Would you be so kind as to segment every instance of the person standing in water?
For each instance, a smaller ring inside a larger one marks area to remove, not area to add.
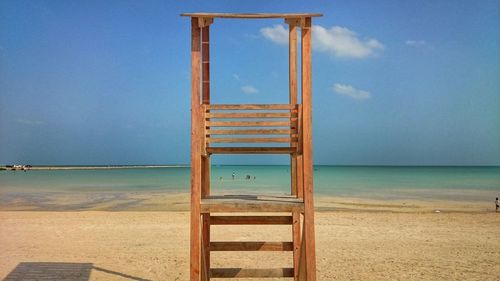
[[[500,207],[500,203],[498,197],[497,197],[495,201],[496,209],[497,212]]]
[[[235,173],[233,171],[232,176],[232,180],[236,179],[235,178]]]

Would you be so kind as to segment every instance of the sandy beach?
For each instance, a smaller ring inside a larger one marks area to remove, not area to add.
[[[378,281],[500,281],[500,0],[472,1],[246,1],[0,1],[0,281],[219,281],[223,280]]]
[[[335,204],[347,207],[336,211],[321,211],[321,206],[316,214],[317,264],[319,280],[500,280],[500,213],[481,211],[483,207],[471,210],[455,204],[455,208],[437,213],[430,208],[409,203],[410,207],[403,207],[399,204],[367,204],[347,200]],[[49,280],[55,276],[65,276],[66,280],[188,280],[189,232],[189,211],[124,211],[120,212],[98,211],[0,211],[0,278],[15,280],[24,274],[42,274],[43,278],[28,280]],[[286,267],[291,265],[291,253],[239,253],[219,252],[212,255],[213,267]],[[246,226],[214,226],[211,233],[216,241],[236,240],[257,241],[266,240],[272,232],[274,241],[291,241],[290,226],[263,226],[258,228]]]

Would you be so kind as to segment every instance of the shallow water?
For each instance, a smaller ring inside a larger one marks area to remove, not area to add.
[[[482,201],[491,201],[493,197],[500,195],[500,167],[392,167],[314,166],[314,182],[315,194],[320,195],[383,199],[393,199],[397,198]],[[189,192],[190,174],[190,167],[169,167],[167,168],[148,168],[89,170],[62,170],[0,171],[0,193],[67,192],[129,192],[148,191],[171,192]],[[290,188],[289,180],[290,170],[288,166],[213,166],[212,171],[212,192],[239,193],[288,193]]]

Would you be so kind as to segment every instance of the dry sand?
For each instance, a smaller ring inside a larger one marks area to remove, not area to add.
[[[366,205],[357,210],[316,212],[317,247],[317,267],[319,280],[500,280],[500,213],[459,211],[435,213],[423,208],[398,208],[389,204],[389,211],[379,206],[376,211],[366,211]],[[189,232],[189,212],[141,211],[112,212],[100,211],[56,212],[22,212],[0,211],[0,278],[20,276],[29,271],[47,277],[32,280],[53,280],[55,276],[66,276],[67,280],[188,280]],[[291,263],[291,253],[215,253],[212,258],[214,267],[288,267]],[[214,226],[212,233],[214,240],[253,240],[290,241],[290,226],[265,226],[259,227],[237,226]]]

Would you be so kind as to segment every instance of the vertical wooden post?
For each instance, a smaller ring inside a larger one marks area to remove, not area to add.
[[[210,104],[210,56],[209,52],[210,46],[209,47],[210,41],[210,37],[209,33],[210,31],[208,21],[202,29],[202,94],[202,104]]]
[[[292,230],[293,254],[294,276],[294,280],[297,281],[299,280],[299,273],[300,257],[301,237],[300,216],[300,212],[296,211],[292,212]]]
[[[306,240],[302,239],[300,247],[299,255],[299,260],[298,277],[298,281],[308,281],[306,274],[306,263],[307,261],[305,251],[305,241]],[[305,228],[303,226],[302,231],[302,237],[304,237]],[[302,224],[305,226],[305,223]]]
[[[289,103],[295,107],[293,108],[299,109],[296,107],[297,101],[297,18],[285,19],[289,26]],[[299,260],[300,256],[299,252],[300,250],[300,238],[301,234],[300,229],[300,212],[294,211],[292,214],[292,230],[293,250],[294,280],[297,281],[298,279]],[[298,196],[298,188],[297,153],[292,153],[290,160],[291,182],[291,194]],[[298,130],[298,127],[292,129]],[[294,132],[290,136],[291,138]]]
[[[303,123],[302,108],[303,108],[302,104],[299,104],[298,107],[298,148],[299,152],[297,154],[296,165],[298,166],[296,167],[297,175],[296,173],[297,179],[297,197],[299,198],[303,198],[304,194],[303,176]]]
[[[190,242],[190,281],[200,281],[200,254],[201,250],[200,223],[201,177],[201,138],[202,140],[200,121],[201,114],[200,101],[200,31],[198,18],[193,17],[191,23],[192,27],[191,50],[191,69],[192,73],[191,80],[191,209]]]
[[[209,36],[209,25],[210,21],[204,19],[204,25],[201,30],[202,40],[201,38],[202,50],[202,104],[206,105],[210,103],[210,66],[209,43],[210,45]],[[202,170],[204,175],[202,189],[202,197],[210,196],[210,157],[206,153],[202,160]],[[203,130],[205,132],[205,126]]]
[[[301,63],[302,93],[303,115],[303,173],[304,195],[304,237],[302,238],[305,244],[306,266],[306,271],[307,281],[316,281],[316,275],[315,239],[314,222],[313,184],[312,136],[312,99],[311,62],[311,17],[304,17],[301,28]]]
[[[209,25],[205,24],[202,28],[201,40],[202,48],[202,104],[210,104],[210,90],[209,47]],[[202,271],[201,278],[204,281],[208,281],[209,279],[208,273],[210,268],[210,251],[209,247],[210,243],[210,213],[206,213],[202,215],[203,221],[202,227],[203,255],[203,265],[205,270]],[[201,197],[206,199],[210,194],[210,156],[206,153],[202,158],[202,184]],[[202,131],[205,132],[205,126]]]
[[[289,103],[295,106],[297,103],[297,39],[296,24],[295,19],[286,19],[289,26]],[[291,195],[297,195],[297,181],[296,158],[296,153],[291,155],[290,171],[291,169]]]

